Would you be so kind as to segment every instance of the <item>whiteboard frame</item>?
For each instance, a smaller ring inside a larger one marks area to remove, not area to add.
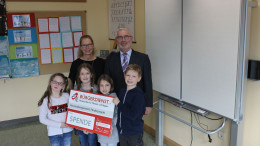
[[[243,114],[243,102],[245,95],[245,87],[247,67],[247,53],[246,39],[246,19],[245,14],[247,10],[245,4],[245,0],[239,0],[240,8],[235,8],[240,10],[239,14],[235,15],[239,17],[237,23],[239,23],[237,27],[237,52],[235,58],[237,59],[234,63],[236,67],[234,68],[235,72],[235,77],[232,82],[233,86],[232,85],[233,91],[232,96],[232,108],[228,109],[230,110],[228,114],[224,111],[220,112],[214,109],[206,108],[208,110],[212,112],[223,116],[238,122],[242,120]],[[162,72],[163,69],[166,73],[169,69],[169,67],[163,68],[158,68],[158,58],[155,54],[162,54],[162,50],[160,47],[160,51],[154,50],[150,47],[156,45],[154,42],[165,45],[165,44],[161,43],[160,40],[153,39],[153,41],[149,40],[153,34],[160,35],[160,34],[154,32],[148,24],[152,24],[149,22],[150,18],[155,13],[149,14],[152,11],[147,10],[149,5],[146,3],[152,3],[152,0],[147,0],[145,3],[146,8],[145,9],[145,17],[146,25],[145,23],[146,37],[146,52],[151,58],[153,81],[154,85],[153,86],[154,90],[166,95],[194,105],[199,106],[202,108],[205,108],[204,105],[198,105],[192,101],[188,101],[183,95],[183,78],[186,78],[183,75],[183,57],[183,53],[183,49],[183,45],[183,41],[181,48],[181,54],[179,54],[181,57],[181,67],[175,66],[172,68],[180,68],[180,75],[177,76],[182,79],[173,81],[180,82],[181,87],[175,86],[170,84],[169,85],[169,80],[173,80],[172,78],[167,78],[167,75],[163,74],[157,74]],[[164,89],[172,85],[172,91],[176,88],[180,89],[179,96],[174,93],[166,91]],[[174,57],[164,56],[161,63],[169,61],[169,59]],[[228,4],[228,9],[232,9],[234,5],[234,0],[228,0],[232,4]],[[222,104],[227,104],[224,99],[221,98]],[[167,11],[167,6],[160,10]],[[168,81],[164,81],[163,84],[160,81],[164,80],[165,77]],[[156,4],[157,8],[160,9],[160,5]],[[160,22],[161,20],[161,16],[157,21]],[[183,34],[178,37],[183,38]],[[173,5],[170,10],[173,11]],[[221,104],[217,106],[221,108]],[[155,25],[154,28],[158,28]],[[170,41],[171,44],[174,41]],[[165,1],[160,1],[161,3]],[[164,36],[159,36],[162,38]],[[156,85],[159,83],[161,85]],[[226,1],[224,2],[221,3],[226,3]],[[152,59],[157,58],[154,60]]]

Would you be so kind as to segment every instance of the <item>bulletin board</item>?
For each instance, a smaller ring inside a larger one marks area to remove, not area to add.
[[[38,18],[53,17],[57,17],[74,16],[81,16],[81,23],[83,34],[86,34],[86,11],[67,11],[62,12],[62,11],[57,12],[53,12],[47,11],[49,12],[34,12],[35,16],[35,20],[36,28],[38,28],[38,24],[37,22]],[[39,40],[37,44],[38,46],[39,66],[39,73],[40,75],[45,74],[50,74],[58,72],[69,72],[69,71],[71,64],[72,63],[65,63],[47,64],[41,64],[41,60],[40,47]],[[37,36],[39,36],[38,31],[37,32]]]

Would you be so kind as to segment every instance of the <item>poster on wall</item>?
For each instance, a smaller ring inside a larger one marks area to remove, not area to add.
[[[33,53],[32,50],[32,46],[19,46],[21,47],[16,47],[16,58],[31,58]]]
[[[8,40],[6,36],[0,36],[0,56],[3,55],[8,55]]]
[[[37,43],[37,39],[36,30],[35,28],[29,28],[27,29],[10,29],[8,30],[8,34],[9,44],[15,44],[32,43]]]
[[[12,77],[15,78],[28,77],[35,76],[39,76],[39,75],[38,58],[31,58],[27,59],[12,59],[10,60],[12,68],[11,69],[12,73]]]
[[[3,78],[9,78],[11,73],[10,71],[9,58],[6,56],[2,55],[2,57],[0,54],[0,79]]]
[[[35,27],[35,18],[34,13],[7,13],[7,24],[9,29],[27,28],[30,28]]]
[[[10,50],[10,59],[14,59],[29,58],[38,58],[38,53],[37,44],[23,44],[19,45],[11,45],[9,46]]]
[[[64,63],[69,63],[73,62],[73,49],[71,48],[63,48],[63,53]]]
[[[61,42],[61,34],[59,33],[50,33],[51,48],[61,48],[62,47]]]
[[[7,57],[9,56],[8,53],[9,55],[8,46],[8,40],[6,36],[0,36],[0,79],[3,78],[9,78],[11,73],[10,70],[9,58]]]
[[[41,56],[41,64],[51,64],[52,62],[51,53],[51,49],[42,49],[40,50]]]
[[[75,47],[80,45],[80,39],[83,34],[83,32],[81,31],[79,32],[73,32],[73,39],[74,45]]]
[[[81,16],[71,16],[71,30],[74,31],[82,31],[81,18]]]
[[[12,15],[13,21],[13,27],[31,27],[30,15],[28,14],[26,15]]]
[[[38,19],[37,23],[38,21],[38,32],[40,33],[49,32],[49,27],[48,23],[49,23],[47,18],[38,18],[37,21]]]
[[[51,51],[52,55],[52,63],[63,63],[63,55],[62,48],[53,48],[51,49],[52,53]]]
[[[109,39],[115,39],[115,38],[117,34],[117,30],[120,28],[128,28],[133,36],[134,39],[134,0],[109,0]]]
[[[63,17],[59,17],[60,27],[60,31],[62,32],[66,32],[71,31],[70,21],[70,17],[69,16],[65,16]]]
[[[50,17],[49,19],[48,17],[49,23],[49,32],[59,32],[60,31],[59,28],[59,18],[57,17]]]

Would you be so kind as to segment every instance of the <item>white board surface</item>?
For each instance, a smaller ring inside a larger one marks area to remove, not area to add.
[[[222,115],[231,119],[235,119],[237,81],[239,40],[240,18],[241,0],[213,0],[209,1],[201,0],[183,0],[183,15],[182,12],[182,3],[178,0],[164,0],[160,1],[152,0],[146,0],[145,3],[146,51],[150,57],[152,66],[153,86],[154,90],[167,95],[184,101],[218,114]],[[183,41],[181,45],[181,40]]]
[[[153,89],[157,91],[161,92],[172,97],[180,99],[180,79],[181,51],[181,4],[181,0],[165,0],[161,1],[155,0],[149,0],[145,2],[145,11],[146,47],[146,53],[148,53],[150,58],[152,67],[152,71]]]
[[[183,2],[183,48],[182,93],[182,99],[185,101],[227,117],[233,119],[234,117],[237,71],[239,36],[240,8],[240,1],[236,0],[217,0],[211,1],[199,0],[193,1],[189,0]]]

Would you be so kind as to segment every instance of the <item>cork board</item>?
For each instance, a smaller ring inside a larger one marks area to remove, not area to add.
[[[63,11],[54,12],[48,11],[50,12],[34,12],[35,15],[36,27],[38,29],[38,25],[37,21],[38,19],[36,18],[53,17],[71,16],[81,16],[81,23],[82,27],[83,35],[86,34],[86,11],[67,11],[61,12]],[[40,75],[47,74],[52,74],[58,72],[69,72],[69,71],[71,64],[72,63],[65,63],[47,64],[41,64],[40,46],[39,42],[39,40],[37,44],[38,48],[38,53],[39,69],[39,73]],[[38,31],[37,32],[37,37],[38,35]]]

